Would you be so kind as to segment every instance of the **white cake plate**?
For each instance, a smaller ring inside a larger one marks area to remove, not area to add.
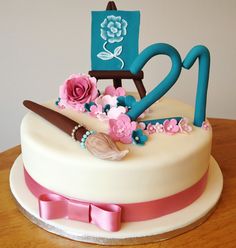
[[[183,209],[174,213],[158,218],[151,220],[138,222],[122,223],[121,230],[117,232],[106,232],[96,227],[95,225],[66,219],[44,220],[39,217],[38,206],[38,201],[28,189],[24,181],[23,164],[21,156],[19,156],[13,165],[10,175],[10,185],[11,191],[21,212],[34,223],[44,229],[52,233],[74,240],[93,243],[109,245],[142,244],[141,243],[155,242],[173,237],[190,230],[204,222],[214,210],[222,192],[223,184],[223,176],[217,163],[212,156],[209,169],[209,177],[206,189],[202,195],[194,203]]]

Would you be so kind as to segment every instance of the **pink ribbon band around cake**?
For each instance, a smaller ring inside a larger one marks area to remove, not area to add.
[[[208,171],[204,174],[198,182],[186,189],[170,196],[146,202],[122,204],[114,204],[90,202],[82,201],[63,196],[45,188],[34,180],[29,174],[24,167],[25,182],[29,189],[38,200],[39,202],[39,213],[41,218],[46,219],[66,218],[83,222],[95,224],[98,227],[104,230],[113,232],[120,230],[121,224],[123,222],[129,222],[142,221],[157,218],[168,214],[173,213],[186,207],[195,201],[203,192],[206,186],[208,174]]]

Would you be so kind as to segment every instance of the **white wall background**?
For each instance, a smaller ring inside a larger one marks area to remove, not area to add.
[[[14,0],[0,0],[0,151],[11,147],[20,143],[20,122],[26,111],[22,104],[23,99],[30,99],[40,102],[57,97],[59,85],[72,73],[87,72],[90,68],[90,10],[104,10],[108,0]],[[236,0],[180,0],[176,1],[170,0],[117,0],[116,3],[119,9],[132,10],[141,10],[141,23],[140,50],[153,43],[160,42],[166,42],[175,46],[183,58],[191,47],[197,44],[205,44],[210,50],[212,59],[207,111],[208,116],[215,117],[236,119],[236,35],[235,31],[236,21]],[[197,64],[189,71],[183,70],[179,80],[168,95],[182,99],[190,104],[194,104],[197,75]],[[161,80],[168,71],[170,66],[169,60],[163,56],[159,56],[148,63],[144,68],[146,89],[150,90]],[[124,84],[128,90],[135,90],[132,81],[128,81]]]

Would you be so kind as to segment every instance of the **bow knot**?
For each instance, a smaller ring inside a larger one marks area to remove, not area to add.
[[[69,199],[59,195],[51,193],[46,193],[48,194],[43,194],[39,196],[39,209],[40,217],[44,219],[49,219],[66,218],[79,221],[88,223],[92,223],[104,230],[109,231],[117,231],[120,229],[121,221],[121,207],[117,205],[113,204],[94,204],[85,202],[81,202]]]

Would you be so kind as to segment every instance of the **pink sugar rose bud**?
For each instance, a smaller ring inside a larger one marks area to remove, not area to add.
[[[137,125],[137,129],[145,130],[146,126],[147,125],[143,122],[139,122]]]
[[[164,127],[163,125],[157,122],[155,125],[156,129],[156,132],[159,133],[164,133],[165,132]]]
[[[192,126],[189,125],[189,120],[186,118],[182,118],[179,122],[179,123],[178,125],[180,130],[178,130],[182,133],[190,133],[192,130]]]
[[[77,108],[81,108],[78,105],[84,104],[93,101],[97,98],[98,94],[97,85],[96,87],[97,82],[96,78],[83,74],[80,74],[76,75],[72,75],[65,81],[63,85],[60,86],[59,92],[59,96],[61,99],[62,104],[67,107]]]
[[[175,134],[179,132],[179,126],[177,125],[177,121],[176,119],[173,119],[169,120],[165,120],[163,124],[164,130],[167,134],[171,135]]]
[[[137,123],[133,121],[131,121],[129,117],[125,114],[121,114],[118,118],[117,120],[113,119],[110,119],[109,122],[109,134],[111,138],[115,141],[119,141],[123,143],[128,144],[132,143],[132,131],[136,129],[137,125]]]
[[[151,124],[150,122],[147,126],[147,130],[148,134],[152,134],[156,132],[156,126]]]
[[[202,124],[202,128],[201,126],[202,129],[207,131],[211,130],[211,126],[209,122],[208,121],[204,121]]]
[[[104,95],[117,96],[117,97],[120,96],[125,96],[126,93],[124,89],[125,88],[119,87],[116,89],[116,88],[112,86],[107,86],[105,90]]]
[[[124,88],[120,87],[119,86],[116,90],[116,96],[125,96],[126,92]]]

